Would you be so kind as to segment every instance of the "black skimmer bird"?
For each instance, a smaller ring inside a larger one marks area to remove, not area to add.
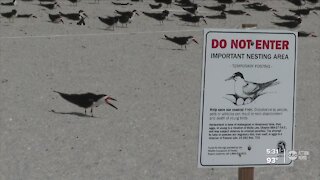
[[[206,8],[212,10],[218,11],[222,11],[226,9],[226,5],[224,4],[220,4],[222,5],[214,6],[203,6]]]
[[[195,5],[195,3],[190,1],[191,0],[182,0],[178,1],[176,0],[175,3],[176,1],[175,5],[183,7],[191,7]]]
[[[232,4],[233,2],[233,0],[215,0],[219,3],[226,4]]]
[[[114,16],[116,17],[109,17],[105,18],[101,17],[98,17],[100,21],[108,25],[110,27],[108,28],[112,27],[114,31],[114,27],[116,23],[117,23],[119,19],[118,16]]]
[[[310,32],[310,33],[303,31],[298,31],[298,37],[316,37],[318,36],[313,33],[315,32]]]
[[[196,14],[198,7],[198,6],[199,5],[195,4],[191,7],[182,7],[182,9],[192,14]]]
[[[320,6],[315,6],[317,7],[312,8],[312,10],[320,10]]]
[[[244,11],[240,10],[226,10],[228,11],[223,11],[225,12],[232,15],[245,15],[250,16],[250,14]]]
[[[299,25],[300,25],[302,21],[301,20],[302,19],[290,21],[280,22],[274,22],[272,23],[278,26],[290,28],[295,28]]]
[[[172,15],[180,18],[188,18],[192,17],[192,14],[188,13],[184,13],[186,14],[174,14]]]
[[[38,18],[32,14],[19,14],[18,13],[17,18],[31,18],[29,17]]]
[[[80,1],[78,0],[67,0],[70,2],[74,5],[77,6],[77,3]]]
[[[163,23],[164,20],[168,17],[169,13],[169,11],[167,10],[165,10],[160,13],[156,13],[142,12],[142,13],[151,18],[158,20],[160,23],[160,24]]]
[[[275,16],[281,19],[286,20],[290,20],[297,21],[301,20],[301,17],[300,16],[286,15],[279,15],[275,13],[274,14]]]
[[[319,2],[319,0],[306,0],[309,2],[314,4]]]
[[[299,16],[304,15],[308,15],[312,9],[313,8],[306,8],[304,9],[298,9],[294,10],[290,9],[289,11],[294,13]]]
[[[299,7],[300,7],[306,4],[306,1],[304,0],[286,0],[289,2]]]
[[[78,21],[82,18],[80,17],[88,17],[84,11],[82,10],[81,10],[77,13],[71,13],[65,14],[61,12],[58,13],[63,17],[68,18],[66,19]]]
[[[42,4],[38,4],[41,6],[51,10],[57,8],[55,7],[60,7],[61,8],[59,4],[56,2],[53,3],[45,4],[40,3]]]
[[[165,40],[168,40],[177,44],[181,46],[181,49],[184,45],[185,49],[187,48],[186,46],[192,42],[194,42],[198,44],[199,44],[195,39],[193,36],[179,37],[169,37],[165,35],[164,34]]]
[[[156,4],[158,5],[150,4],[149,5],[151,9],[158,9],[162,7],[162,4],[160,3]]]
[[[1,3],[2,6],[13,6],[17,5],[17,0],[12,0],[14,1],[10,2]]]
[[[13,20],[17,15],[17,10],[14,9],[10,12],[1,13],[1,17],[2,16],[9,19],[9,22],[13,22]]]
[[[207,23],[204,17],[205,16],[200,16],[190,15],[192,16],[187,16],[180,18],[180,20],[188,23],[193,23],[199,25],[200,25],[200,21],[203,21],[206,25]]]
[[[118,20],[118,22],[122,24],[122,28],[123,27],[124,23],[127,28],[127,24],[130,23],[131,23],[131,18],[129,16],[125,15],[119,15],[121,16],[117,16]]]
[[[226,81],[230,80],[234,80],[234,93],[236,94],[227,94],[229,95],[233,95],[236,99],[241,98],[242,98],[244,102],[248,99],[251,102],[255,99],[261,95],[266,94],[263,92],[266,88],[279,84],[279,80],[278,82],[277,79],[272,80],[264,83],[260,83],[252,82],[246,80],[241,72],[236,72],[230,77],[225,80]]]
[[[115,14],[116,13],[122,16],[129,16],[127,17],[131,18],[135,15],[139,16],[139,15],[136,10],[130,11],[121,11],[115,10]]]
[[[51,22],[56,23],[60,23],[61,21],[64,25],[64,23],[60,14],[48,14],[49,18],[51,21]]]
[[[39,3],[42,4],[43,2],[48,3],[53,3],[57,1],[55,0],[39,0]]]
[[[166,7],[171,6],[172,2],[172,0],[153,0],[157,3],[162,3],[167,5],[168,6]]]
[[[259,11],[270,11],[268,10],[276,11],[275,9],[271,8],[268,6],[262,3],[250,3],[252,4],[247,4],[243,5],[245,8],[252,9]]]
[[[133,4],[126,2],[128,3],[115,2],[111,2],[113,3],[111,4],[124,6],[129,5],[133,5]]]
[[[222,11],[219,15],[206,16],[206,18],[213,19],[226,19],[227,17],[225,13],[225,12]]]
[[[93,108],[96,107],[100,106],[101,104],[105,103],[116,109],[118,108],[109,102],[110,100],[114,101],[118,101],[117,100],[107,95],[103,94],[95,94],[88,92],[90,93],[80,94],[70,94],[62,93],[57,91],[53,91],[57,93],[61,96],[61,97],[69,102],[85,109],[85,115],[86,113],[86,109],[91,108],[91,116],[93,116]]]

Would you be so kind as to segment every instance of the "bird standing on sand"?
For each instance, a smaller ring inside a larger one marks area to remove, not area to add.
[[[206,8],[212,10],[218,11],[222,11],[226,9],[226,5],[224,4],[220,4],[222,5],[214,6],[203,6]]]
[[[314,10],[311,8],[305,8],[303,9],[298,9],[294,10],[290,9],[289,11],[294,13],[299,16],[304,15],[308,15],[309,14],[311,10]]]
[[[128,25],[126,24],[131,23],[131,18],[127,15],[119,15],[121,16],[117,16],[119,24],[120,22],[123,28],[124,23],[126,28],[127,26]]]
[[[302,19],[298,19],[298,20],[289,21],[281,22],[273,22],[273,24],[276,24],[274,25],[290,28],[295,28],[299,25],[300,25],[302,21],[300,20]]]
[[[118,101],[117,100],[107,95],[103,94],[94,94],[89,92],[84,94],[70,94],[62,93],[57,91],[53,91],[57,93],[61,96],[61,97],[69,102],[85,109],[85,115],[86,113],[86,109],[91,108],[91,116],[93,116],[93,108],[96,107],[100,106],[101,104],[105,103],[111,106],[116,109],[118,108],[109,102],[110,100],[114,101]]]
[[[17,0],[13,0],[12,2],[1,3],[2,6],[13,6],[17,5]]]
[[[155,5],[153,4],[149,4],[150,8],[153,9],[158,9],[162,7],[162,5],[163,4],[159,3]]]
[[[279,15],[275,13],[274,14],[275,16],[281,19],[286,20],[290,20],[297,21],[301,20],[301,17],[300,16],[286,15]]]
[[[252,9],[259,11],[270,11],[268,10],[277,11],[273,9],[262,3],[250,3],[252,4],[247,4],[243,5],[245,8]]]
[[[232,4],[233,2],[233,0],[215,0],[219,3],[226,4]]]
[[[129,2],[124,3],[118,2],[113,2],[112,0],[112,4],[117,5],[123,6],[130,5],[134,5],[131,3],[127,3]]]
[[[188,23],[194,23],[196,26],[196,24],[199,25],[201,20],[202,21],[206,24],[207,24],[207,23],[204,17],[205,16],[198,16],[192,15],[194,16],[190,15],[192,16],[187,16],[180,18],[180,20]]]
[[[39,0],[39,3],[42,4],[44,2],[49,2],[53,3],[57,1],[55,0]]]
[[[108,25],[110,27],[108,28],[112,27],[114,31],[114,27],[116,23],[117,23],[119,19],[118,16],[114,16],[116,17],[109,17],[105,18],[101,17],[98,17],[100,21]]]
[[[160,23],[160,24],[162,23],[163,25],[163,22],[167,17],[169,15],[169,11],[167,10],[165,10],[160,13],[156,13],[142,12],[142,13],[151,18],[158,20]]]
[[[300,7],[306,4],[306,1],[304,0],[286,0],[289,2],[299,7]]]
[[[79,0],[67,0],[70,1],[73,5],[77,6],[77,4]]]
[[[60,23],[61,21],[64,25],[64,23],[60,14],[48,14],[49,18],[51,21],[51,22],[56,23]]]
[[[191,0],[178,0],[180,1],[176,0],[174,1],[176,2],[175,5],[183,7],[188,7],[196,5],[194,4],[196,3],[191,2]]]
[[[306,0],[309,2],[314,4],[319,2],[319,0]]]
[[[316,37],[318,36],[313,33],[315,32],[309,32],[311,33],[304,31],[298,31],[298,37]]]
[[[180,18],[188,18],[192,16],[193,15],[189,13],[181,14],[175,14],[175,13],[172,15]]]
[[[171,8],[172,0],[155,0],[156,3],[162,3],[167,5],[167,7],[170,6]]]
[[[51,10],[57,8],[55,7],[60,7],[60,5],[56,2],[52,3],[46,4],[38,4],[41,6]]]
[[[222,11],[219,15],[216,15],[206,16],[206,18],[213,19],[226,19],[227,17],[225,13],[225,12]]]
[[[37,18],[35,15],[31,14],[19,14],[18,13],[17,18],[31,18],[29,17]]]
[[[228,10],[223,12],[233,15],[245,15],[250,16],[250,14],[244,11],[240,10]]]
[[[191,7],[183,7],[183,11],[184,10],[192,14],[196,14],[197,12],[198,6],[199,5],[195,4]]]
[[[61,16],[71,20],[79,21],[81,18],[82,17],[88,17],[84,11],[83,10],[79,10],[79,12],[77,13],[71,13],[65,14],[61,12],[58,13],[61,15]]]
[[[198,44],[199,44],[195,39],[193,36],[179,37],[169,37],[165,35],[164,34],[165,40],[168,40],[177,44],[181,46],[181,50],[184,45],[186,50],[187,47],[186,46],[192,42],[194,42]]]
[[[138,15],[137,10],[129,11],[123,11],[115,10],[115,14],[116,13],[122,16],[128,16],[130,19],[135,15],[139,16],[139,13]]]
[[[2,16],[9,19],[9,22],[13,22],[14,19],[17,15],[17,11],[14,9],[10,12],[1,13],[1,17]]]

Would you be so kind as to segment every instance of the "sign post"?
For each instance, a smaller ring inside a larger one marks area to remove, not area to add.
[[[204,29],[204,38],[200,117],[198,167],[239,167],[239,179],[253,179],[254,167],[269,166],[292,166],[293,162],[286,154],[294,148],[295,98],[297,50],[297,33],[288,31],[260,30],[230,30]]]
[[[238,180],[254,180],[254,168],[252,167],[246,167],[244,168],[239,168],[238,171]]]

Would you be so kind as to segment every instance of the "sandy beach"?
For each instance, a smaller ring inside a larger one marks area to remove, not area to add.
[[[241,3],[232,5],[229,9],[245,9],[252,16],[242,16],[228,15],[227,20],[218,20],[206,19],[208,24],[200,23],[200,26],[188,25],[171,15],[163,24],[142,14],[142,11],[152,12],[148,4],[155,1],[132,2],[131,6],[119,7],[106,0],[97,4],[92,0],[82,0],[76,7],[67,1],[58,1],[61,7],[53,10],[44,10],[36,0],[30,2],[18,1],[18,6],[10,7],[0,6],[1,13],[15,9],[22,14],[33,13],[37,18],[16,18],[12,24],[6,18],[0,17],[0,180],[49,180],[53,179],[74,180],[100,179],[117,180],[147,180],[158,179],[187,180],[206,179],[233,180],[237,179],[237,168],[198,169],[197,164],[202,56],[203,28],[224,28],[229,29],[240,28],[242,24],[250,23],[257,24],[259,29],[289,29],[276,27],[272,22],[280,22],[271,12],[259,12],[243,8]],[[320,115],[319,111],[320,101],[320,44],[319,37],[299,38],[297,78],[295,149],[310,151],[310,158],[306,161],[296,161],[294,167],[264,167],[255,169],[255,178],[259,180],[281,180],[320,179]],[[94,109],[94,117],[84,115],[84,109],[69,103],[62,99],[54,90],[69,93],[104,93],[117,99],[117,110],[105,105]],[[122,11],[136,9],[139,13],[127,27],[116,27],[114,31],[106,29],[106,25],[99,21],[98,16],[113,16],[115,8]],[[85,26],[78,26],[75,21],[64,19],[64,24],[49,23],[48,13],[69,12],[78,12],[81,8],[88,15]],[[320,37],[319,11],[302,17],[302,22],[298,27],[290,30],[313,32]],[[200,44],[193,43],[181,50],[179,46],[163,39],[165,34],[171,36],[194,36]],[[278,11],[279,15],[289,14],[288,10],[297,8],[286,1],[261,1]],[[173,13],[184,13],[180,6],[173,5],[167,8],[165,4],[161,10],[166,9]],[[205,15],[214,15],[219,13],[199,6],[199,13]],[[194,0],[202,6],[218,4],[214,1]],[[315,5],[307,4],[308,7],[320,6],[319,2]]]

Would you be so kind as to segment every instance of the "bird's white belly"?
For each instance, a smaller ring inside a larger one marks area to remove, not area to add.
[[[246,84],[240,83],[235,83],[234,86],[234,90],[236,95],[242,98],[246,98],[253,97],[253,95],[249,95],[244,92],[243,89]]]

